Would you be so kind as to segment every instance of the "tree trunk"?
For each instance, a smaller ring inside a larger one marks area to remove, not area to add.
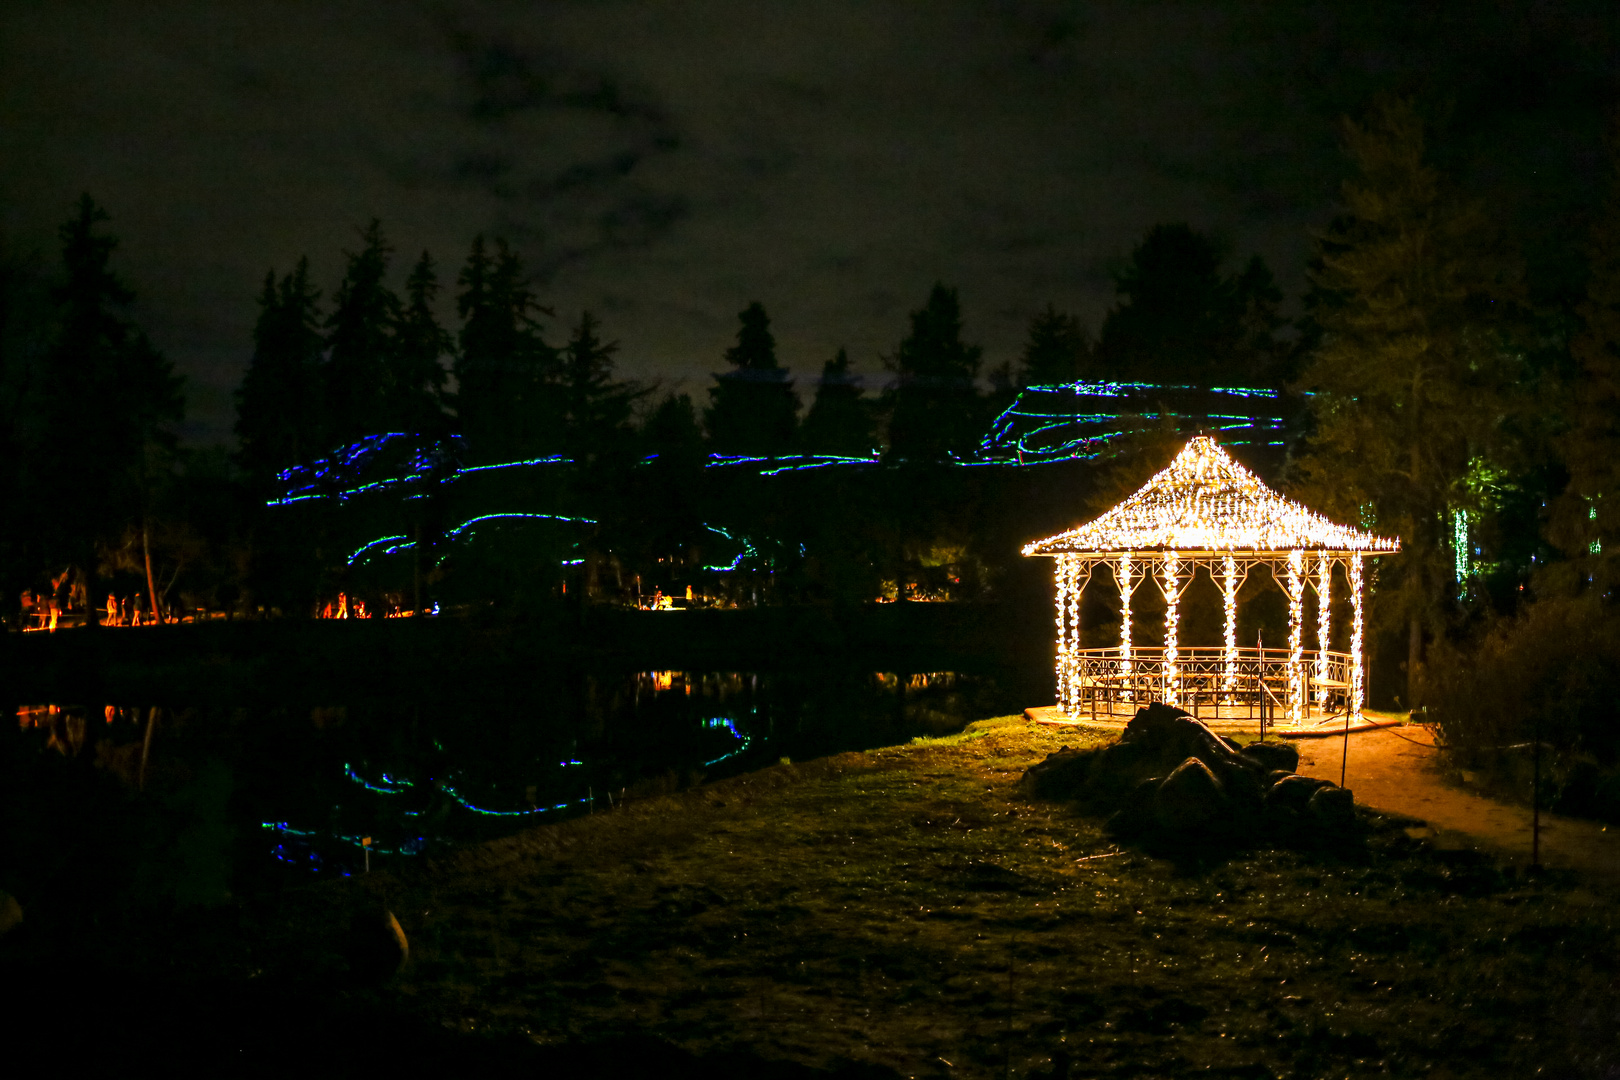
[[[1407,700],[1408,708],[1414,711],[1422,707],[1423,683],[1422,671],[1423,663],[1423,638],[1420,618],[1415,614],[1410,617],[1409,624],[1408,658],[1407,665]]]
[[[153,619],[158,621],[159,608],[158,597],[156,590],[149,545],[147,520],[143,514],[141,532],[144,565]]]
[[[422,602],[422,591],[421,525],[419,519],[415,522],[413,548],[413,618],[419,618],[423,616]]]

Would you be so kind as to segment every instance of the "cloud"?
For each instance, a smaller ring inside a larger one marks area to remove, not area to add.
[[[904,332],[906,316],[937,278],[960,287],[969,330],[993,364],[1016,353],[1028,315],[1051,301],[1098,321],[1111,298],[1109,267],[1155,222],[1180,219],[1227,237],[1236,255],[1264,254],[1286,290],[1298,290],[1310,229],[1327,218],[1342,170],[1332,123],[1382,89],[1415,89],[1452,100],[1457,171],[1513,198],[1535,188],[1521,159],[1557,192],[1585,192],[1572,164],[1592,155],[1614,45],[1590,3],[1364,5],[936,0],[927,4],[874,4],[866,0],[715,0],[675,5],[629,0],[535,4],[457,0],[275,4],[189,0],[121,5],[61,2],[10,12],[0,47],[0,210],[9,240],[48,248],[76,193],[88,188],[113,212],[122,270],[142,294],[140,317],[193,381],[197,438],[223,437],[230,428],[229,397],[249,354],[254,295],[264,272],[308,255],[330,291],[356,226],[379,216],[405,263],[426,247],[452,276],[475,233],[502,234],[520,247],[562,320],[587,307],[602,316],[629,372],[701,389],[734,334],[736,311],[757,298],[772,312],[783,361],[807,378],[842,344],[869,373]],[[1567,217],[1574,198],[1536,195]]]

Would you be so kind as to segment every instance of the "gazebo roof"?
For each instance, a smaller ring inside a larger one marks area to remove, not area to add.
[[[1272,491],[1251,472],[1235,461],[1210,436],[1197,436],[1182,449],[1170,465],[1122,503],[1085,525],[1024,546],[1024,556],[1166,550],[1219,553],[1232,552],[1279,553],[1295,550],[1362,552],[1395,552],[1400,541],[1336,523]]]

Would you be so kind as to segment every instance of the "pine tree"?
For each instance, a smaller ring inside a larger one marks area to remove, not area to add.
[[[691,397],[686,394],[672,395],[663,398],[647,418],[642,429],[642,438],[650,454],[657,454],[660,460],[670,460],[687,465],[701,465],[704,448],[704,438]]]
[[[379,221],[373,220],[361,234],[362,246],[358,252],[348,252],[345,276],[335,295],[328,327],[325,399],[329,441],[336,446],[385,430],[388,418],[386,391],[394,331],[400,317],[399,299],[385,283],[392,252],[382,233]]]
[[[324,339],[320,328],[319,293],[310,284],[308,258],[301,258],[293,271],[277,282],[273,271],[267,273],[259,302],[260,312],[254,331],[254,352],[237,397],[238,415],[235,428],[239,440],[238,463],[261,494],[269,491],[278,471],[310,460],[327,450],[322,412]]]
[[[1348,521],[1370,521],[1380,533],[1399,535],[1404,549],[1380,574],[1380,612],[1405,624],[1408,638],[1408,706],[1422,703],[1423,633],[1437,629],[1456,587],[1449,541],[1454,513],[1469,509],[1468,475],[1473,461],[1489,456],[1502,441],[1502,418],[1512,411],[1513,359],[1484,313],[1494,298],[1512,296],[1510,266],[1497,252],[1483,208],[1447,190],[1436,170],[1425,162],[1423,124],[1409,102],[1393,101],[1378,104],[1364,125],[1346,121],[1343,138],[1359,174],[1343,184],[1344,211],[1318,242],[1313,283],[1322,299],[1315,314],[1323,335],[1300,380],[1314,395],[1315,433],[1300,464],[1312,502]]]
[[[458,417],[472,455],[483,461],[507,460],[560,451],[563,411],[556,388],[557,353],[542,340],[538,316],[551,314],[537,303],[518,256],[500,239],[492,257],[482,236],[476,238],[459,279],[458,311],[463,321],[456,363]]]
[[[1264,261],[1255,255],[1238,274],[1223,274],[1224,246],[1184,223],[1158,224],[1149,231],[1114,280],[1121,299],[1106,315],[1095,351],[1098,372],[1110,378],[1201,385],[1276,379],[1276,364],[1282,353],[1274,335],[1281,322],[1276,309],[1282,298]]]
[[[1570,403],[1571,427],[1559,445],[1570,477],[1565,493],[1554,503],[1550,534],[1596,594],[1608,597],[1620,583],[1620,432],[1620,125],[1618,121],[1610,140],[1610,188],[1601,211],[1591,225],[1588,247],[1588,277],[1585,297],[1577,310],[1583,326],[1570,343],[1570,351],[1580,368]]]
[[[60,313],[59,331],[45,358],[43,444],[34,450],[40,527],[45,534],[47,558],[75,565],[87,580],[95,573],[97,544],[111,542],[131,524],[145,522],[154,488],[171,468],[175,438],[171,428],[184,416],[182,381],[147,336],[121,313],[133,302],[133,294],[109,267],[117,241],[97,230],[109,217],[87,194],[81,197],[75,214],[60,230],[65,277],[51,295]]]
[[[906,460],[931,462],[972,452],[987,418],[976,385],[983,350],[962,342],[962,324],[958,292],[936,282],[925,306],[910,313],[911,332],[900,344],[888,365],[898,374],[895,384],[884,394],[883,403],[888,409],[890,454]]]
[[[1076,316],[1059,311],[1051,303],[1045,310],[1036,314],[1030,321],[1027,340],[1022,353],[1018,384],[1022,387],[1037,385],[1049,386],[1069,384],[1083,377],[1089,364],[1091,345],[1083,326]]]
[[[404,306],[394,329],[392,347],[387,353],[384,392],[385,426],[391,430],[401,430],[431,438],[443,435],[447,422],[444,410],[447,373],[442,360],[453,352],[453,339],[438,321],[434,308],[439,289],[434,262],[425,250],[407,280]]]
[[[606,456],[613,456],[626,445],[633,405],[645,392],[631,383],[614,379],[614,356],[619,348],[618,342],[603,342],[598,335],[600,324],[589,312],[583,312],[562,354],[560,379],[565,423],[564,452],[577,461],[590,464]]]
[[[715,376],[716,384],[710,391],[710,405],[704,417],[715,450],[722,453],[772,455],[790,452],[795,444],[799,401],[786,371],[778,365],[768,314],[758,301],[750,303],[739,315],[740,326],[736,343],[724,355],[732,370]]]
[[[863,397],[859,376],[851,372],[847,350],[840,348],[836,356],[824,365],[813,402],[802,427],[802,441],[805,450],[811,453],[863,456],[871,454],[875,443],[872,409]]]

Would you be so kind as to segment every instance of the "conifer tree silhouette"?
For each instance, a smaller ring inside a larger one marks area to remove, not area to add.
[[[52,565],[72,564],[85,579],[87,596],[95,597],[96,545],[111,541],[132,524],[145,524],[155,486],[172,467],[175,425],[184,417],[183,383],[169,362],[125,314],[135,295],[109,267],[118,240],[98,230],[109,216],[86,193],[60,231],[64,278],[51,295],[60,313],[59,330],[45,357],[42,444],[35,448],[38,518]],[[98,608],[89,607],[92,623]]]
[[[787,372],[778,364],[769,318],[763,305],[755,301],[739,313],[739,329],[736,342],[724,355],[732,370],[716,375],[705,420],[714,449],[719,453],[773,455],[791,452],[796,440],[798,401]]]
[[[863,399],[859,376],[850,372],[850,361],[846,349],[840,348],[835,357],[825,363],[812,405],[802,426],[802,442],[805,450],[812,453],[837,454],[857,456],[870,454],[874,447],[874,420],[870,404]]]

